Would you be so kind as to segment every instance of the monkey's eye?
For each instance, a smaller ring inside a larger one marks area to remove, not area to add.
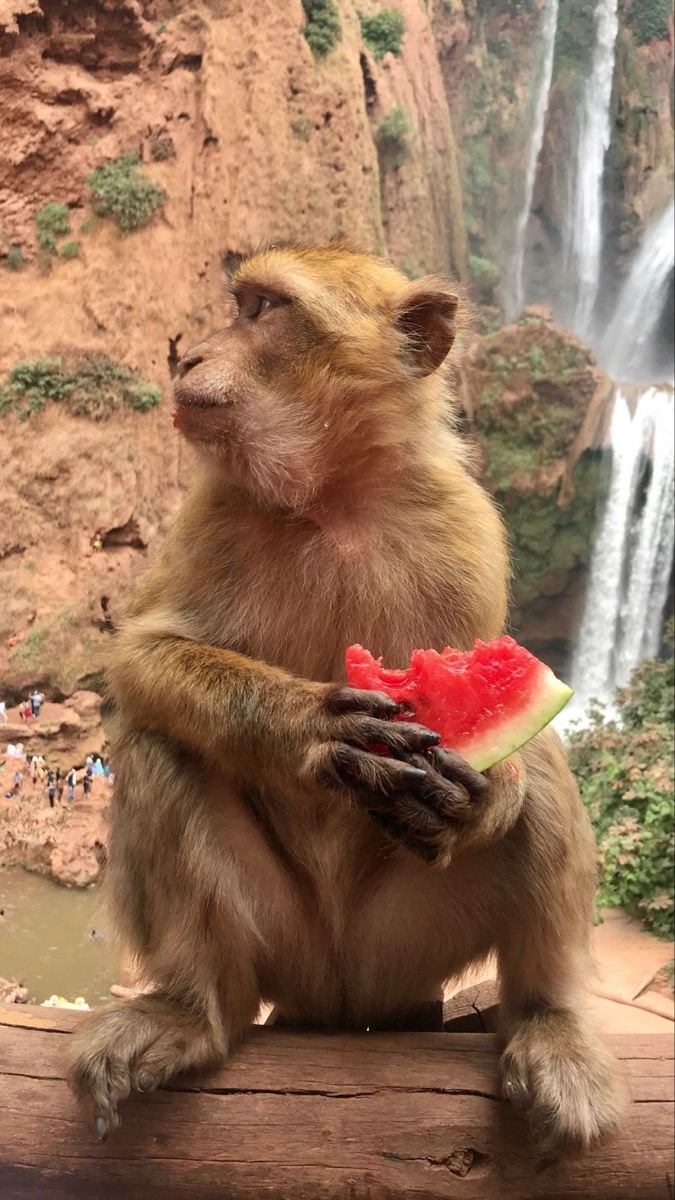
[[[260,316],[266,311],[273,307],[272,301],[268,298],[262,295],[255,295],[252,299],[246,310],[245,314],[249,319],[254,320]]]

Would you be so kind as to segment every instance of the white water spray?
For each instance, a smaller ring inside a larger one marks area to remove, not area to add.
[[[602,363],[613,378],[624,381],[655,378],[664,365],[659,362],[654,343],[667,298],[675,265],[675,206],[672,202],[659,218],[651,224],[634,259],[619,296],[614,314],[602,339],[599,353]]]
[[[610,145],[611,131],[610,109],[615,61],[615,48],[618,30],[618,0],[597,0],[595,15],[595,42],[590,73],[584,84],[580,107],[577,147],[563,229],[563,267],[569,310],[566,314],[568,322],[577,334],[589,338],[599,285],[602,247],[602,186],[606,153]]]
[[[531,210],[538,163],[543,142],[553,68],[555,43],[558,15],[559,0],[547,0],[542,21],[541,35],[542,45],[540,68],[536,89],[533,124],[528,150],[524,199],[516,225],[514,251],[508,273],[507,292],[505,303],[505,314],[507,322],[515,319],[522,310],[524,299],[524,261],[527,229]]]
[[[612,472],[606,506],[595,541],[582,625],[572,668],[572,685],[576,692],[575,709],[584,709],[592,698],[608,703],[616,686],[623,686],[642,658],[659,650],[662,620],[672,565],[675,533],[673,508],[675,416],[672,389],[649,388],[639,396],[633,416],[622,391],[616,395],[610,433]],[[638,513],[646,454],[652,458],[651,476],[642,508]]]

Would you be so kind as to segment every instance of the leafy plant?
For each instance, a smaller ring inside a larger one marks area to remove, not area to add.
[[[341,36],[341,24],[338,10],[334,0],[302,0],[303,8],[306,18],[306,22],[303,32],[313,54],[317,58],[324,57],[335,47]]]
[[[175,145],[171,135],[160,135],[151,139],[150,144],[150,154],[154,161],[164,161],[171,157],[175,157]]]
[[[405,29],[405,21],[403,16],[400,12],[390,9],[383,9],[377,13],[371,15],[359,14],[361,29],[364,40],[373,53],[377,61],[381,60],[388,51],[398,56],[401,52],[402,40]]]
[[[129,232],[146,225],[151,221],[156,211],[166,203],[167,193],[144,173],[137,156],[123,156],[92,170],[88,177],[88,184],[95,213],[100,216],[110,216],[122,232]]]
[[[385,160],[390,160],[396,169],[400,168],[407,158],[409,151],[409,141],[412,128],[407,112],[402,106],[396,106],[381,120],[376,133],[376,140],[379,148]]]
[[[26,264],[26,261],[23,255],[20,245],[16,244],[12,244],[9,248],[5,260],[5,264],[8,270],[16,272],[21,271]]]
[[[11,370],[6,384],[0,387],[0,415],[15,411],[21,420],[26,420],[44,409],[48,401],[61,402],[74,416],[86,416],[96,420],[106,419],[122,406],[144,413],[159,403],[161,396],[159,387],[143,380],[129,367],[98,353],[71,354],[66,362],[61,358],[46,358],[18,363]]]
[[[79,256],[79,243],[75,240],[69,240],[60,247],[59,253],[61,257],[68,259],[72,259]]]
[[[36,214],[37,237],[39,246],[49,253],[56,253],[57,247],[57,238],[65,235],[70,232],[70,214],[67,206],[56,202],[50,202],[43,206]]]
[[[607,720],[601,710],[594,712],[591,726],[570,735],[570,759],[597,837],[600,875],[599,904],[621,906],[640,919],[658,936],[672,938],[675,910],[673,883],[675,862],[673,826],[673,723],[675,716],[675,671],[673,658],[646,660],[634,672],[628,687],[617,694],[617,719]]]
[[[633,33],[638,44],[644,44],[654,39],[661,39],[667,37],[669,20],[672,12],[672,0],[634,0],[627,9],[625,16],[626,23]]]

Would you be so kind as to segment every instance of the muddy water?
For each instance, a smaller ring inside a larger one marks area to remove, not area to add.
[[[105,919],[98,890],[66,888],[17,868],[0,869],[0,909],[4,909],[4,917],[0,917],[0,976],[20,981],[28,989],[30,1001],[40,1003],[54,993],[71,1001],[77,996],[83,996],[91,1006],[109,998],[109,985],[119,979],[114,952],[106,938],[92,939],[92,929],[105,934]]]

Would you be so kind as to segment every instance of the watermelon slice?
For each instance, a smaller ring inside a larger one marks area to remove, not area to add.
[[[353,687],[382,691],[412,711],[415,720],[441,735],[441,745],[456,750],[475,770],[482,771],[504,759],[528,741],[551,721],[573,695],[572,690],[558,679],[548,667],[507,635],[488,642],[476,641],[473,651],[463,652],[447,647],[442,651],[414,649],[408,669],[387,669],[360,645],[349,646],[345,657],[348,683]],[[411,719],[408,714],[398,719]]]

